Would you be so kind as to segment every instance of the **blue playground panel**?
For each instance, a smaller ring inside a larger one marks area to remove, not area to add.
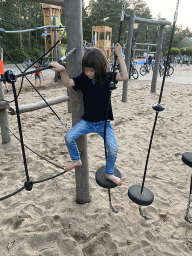
[[[140,60],[136,62],[138,63],[136,64],[145,65],[143,64],[147,61],[145,60]],[[154,61],[152,61],[152,65],[154,65]]]

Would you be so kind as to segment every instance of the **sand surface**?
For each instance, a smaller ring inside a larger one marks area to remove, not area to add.
[[[119,149],[116,167],[120,170],[124,184],[111,190],[112,202],[118,213],[113,213],[109,207],[108,195],[107,190],[98,186],[95,180],[95,174],[98,168],[105,164],[105,157],[102,140],[98,135],[92,134],[88,135],[89,174],[91,202],[86,204],[80,205],[76,203],[75,175],[74,171],[44,183],[34,184],[32,191],[24,190],[17,194],[0,202],[0,256],[108,256],[177,256],[187,256],[192,255],[192,225],[184,220],[189,197],[191,169],[182,162],[181,158],[183,153],[187,151],[192,151],[192,89],[192,67],[185,66],[177,66],[172,77],[166,79],[161,103],[165,107],[164,111],[159,113],[151,150],[148,166],[145,187],[151,190],[154,195],[154,202],[150,205],[142,208],[144,214],[148,216],[149,220],[144,219],[139,212],[139,207],[129,199],[127,193],[130,186],[137,184],[141,185],[145,166],[148,149],[155,117],[155,112],[151,107],[158,103],[162,77],[158,79],[156,93],[151,94],[150,89],[152,73],[138,79],[129,81],[128,96],[128,103],[122,103],[122,83],[118,83],[118,89],[112,93],[112,105],[115,119],[112,123],[114,128]],[[43,156],[64,168],[71,161],[63,139],[66,130],[49,109],[45,108],[37,111],[21,114],[21,119],[24,143]],[[0,198],[15,191],[23,186],[26,180],[20,143],[11,135],[11,142],[5,145],[0,144]],[[30,180],[41,180],[63,171],[45,161],[26,149],[27,161]],[[66,89],[59,83],[53,81],[54,73],[50,71],[45,71],[43,85],[38,91],[47,99],[67,94]],[[26,80],[18,100],[20,105],[32,103],[41,100]],[[71,128],[71,115],[67,110],[67,102],[52,106],[60,118]],[[9,115],[9,127],[15,134],[19,136],[16,116]],[[5,99],[13,100],[12,92],[5,93]],[[189,219],[192,219],[192,209],[189,209]],[[17,81],[17,89],[21,81]],[[32,80],[34,84],[34,76]]]

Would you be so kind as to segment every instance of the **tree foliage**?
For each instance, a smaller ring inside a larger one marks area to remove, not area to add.
[[[180,49],[180,51],[181,55],[192,56],[192,48],[190,47],[185,47],[187,48],[184,47]]]
[[[171,55],[175,56],[180,55],[180,50],[178,48],[174,47],[172,49],[171,47],[170,55]]]
[[[26,1],[24,0],[0,0],[0,16],[2,20],[0,22],[0,27],[4,28],[6,32],[7,31],[16,31],[43,26],[43,16],[42,7],[40,3]],[[21,61],[22,55],[24,60],[25,56],[33,57],[33,52],[37,49],[43,52],[44,47],[43,46],[44,42],[41,37],[42,30],[31,32],[31,49],[29,46],[29,32],[21,33],[6,33],[4,37],[2,37],[1,42],[3,46],[7,52],[11,53],[10,55],[14,57],[16,61]],[[4,60],[9,59],[7,55],[4,52]],[[21,49],[18,51],[19,47]]]
[[[23,0],[0,0],[0,27],[5,29],[7,31],[18,31],[22,29],[34,28],[44,26],[42,6],[41,3]],[[112,27],[112,42],[116,43],[118,39],[121,12],[123,0],[90,0],[89,6],[82,11],[83,17],[83,39],[91,43],[92,37],[92,26],[97,26],[104,25]],[[6,50],[14,56],[15,60],[20,61],[28,56],[33,59],[44,52],[44,41],[41,37],[42,30],[31,32],[31,47],[29,43],[29,32],[25,33],[6,33],[5,36],[0,39],[1,43]],[[145,43],[145,42],[153,44],[157,42],[158,27],[154,25],[139,24],[138,29],[134,30],[134,42],[141,43]],[[134,0],[135,15],[138,17],[152,19],[156,19],[152,15],[149,6],[142,0]],[[178,27],[176,26],[173,40],[172,47],[176,47],[181,40],[186,37],[192,37],[192,33],[188,28]],[[172,26],[166,26],[164,31],[163,48],[164,53],[169,49],[170,37],[172,29]],[[128,23],[126,20],[123,24],[123,28],[121,38],[121,44],[125,44],[127,40]],[[126,0],[126,14],[130,14],[130,10],[132,1]],[[64,7],[62,7],[61,23],[65,25]],[[8,57],[5,52],[3,57],[8,60]],[[149,49],[152,51],[156,51],[155,47]],[[162,17],[158,16],[159,20]],[[144,46],[139,47],[144,49]]]

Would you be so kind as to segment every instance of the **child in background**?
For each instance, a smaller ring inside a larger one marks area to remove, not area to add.
[[[41,87],[41,75],[43,78],[43,75],[41,71],[38,71],[34,73],[35,75],[35,87],[37,87],[37,81],[39,78],[40,85]],[[39,69],[39,65],[37,63],[35,66],[36,71],[37,70]]]
[[[81,90],[83,94],[84,108],[84,114],[79,122],[69,130],[65,136],[65,140],[72,162],[66,169],[67,171],[82,165],[79,152],[75,141],[78,137],[92,132],[97,133],[104,139],[104,129],[106,116],[107,116],[106,137],[106,142],[107,154],[105,174],[106,178],[118,185],[122,185],[122,180],[114,175],[114,171],[117,154],[118,149],[115,136],[109,120],[113,120],[111,101],[108,109],[108,104],[110,97],[110,92],[107,87],[108,83],[113,79],[113,72],[107,72],[107,60],[102,51],[96,48],[88,48],[85,53],[82,60],[82,73],[73,79],[69,79],[65,67],[56,62],[49,63],[53,71],[59,71],[60,73],[61,80],[65,87],[73,87],[74,91]],[[120,44],[115,44],[115,50],[120,66],[120,73],[115,73],[114,82],[123,81],[128,79],[127,69],[124,60]]]

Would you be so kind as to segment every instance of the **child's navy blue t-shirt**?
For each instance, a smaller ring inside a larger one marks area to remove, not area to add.
[[[82,117],[85,121],[94,122],[98,122],[103,121],[106,119],[106,115],[108,120],[113,120],[113,115],[111,103],[111,99],[110,101],[108,115],[107,117],[107,111],[110,94],[110,92],[107,88],[107,84],[105,83],[100,84],[96,81],[95,80],[93,84],[93,80],[88,78],[83,72],[81,74],[76,77],[73,78],[75,85],[73,88],[75,91],[80,90],[81,90],[83,94],[84,108],[84,114]],[[111,81],[112,77],[112,72],[108,72],[108,81]],[[117,72],[116,74],[115,72],[114,80],[115,80]],[[113,82],[117,83],[117,80]]]

